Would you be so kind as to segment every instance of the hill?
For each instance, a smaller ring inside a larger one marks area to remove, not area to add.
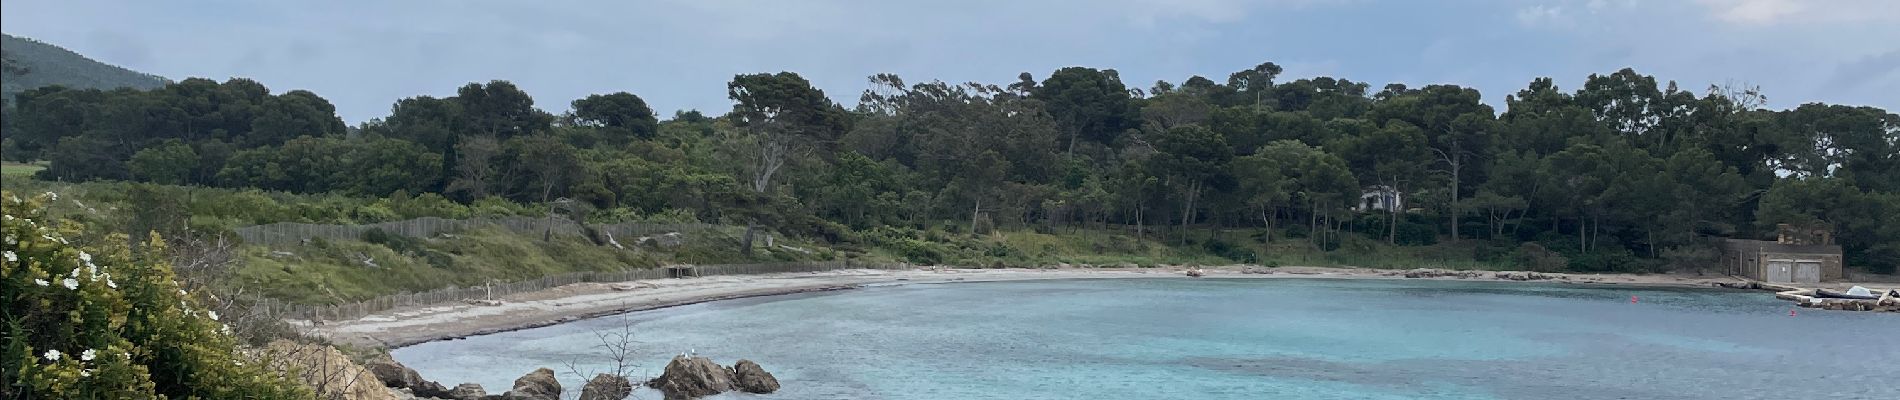
[[[77,88],[113,89],[123,87],[142,89],[152,89],[160,87],[169,82],[166,78],[100,62],[58,46],[27,38],[1,34],[4,40],[0,42],[0,79],[0,95],[9,100],[16,94],[30,89],[52,85],[60,85]]]

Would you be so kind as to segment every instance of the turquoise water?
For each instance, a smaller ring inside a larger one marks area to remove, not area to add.
[[[429,378],[448,384],[476,381],[496,393],[534,367],[552,367],[575,393],[581,383],[563,364],[574,361],[581,371],[605,369],[595,332],[631,326],[640,342],[640,373],[656,374],[671,355],[690,350],[728,364],[741,357],[755,360],[777,376],[786,389],[768,398],[787,399],[1697,399],[1900,399],[1900,315],[1803,310],[1789,317],[1790,305],[1762,292],[1451,281],[1285,279],[1123,279],[907,285],[715,302],[402,348],[394,356]]]

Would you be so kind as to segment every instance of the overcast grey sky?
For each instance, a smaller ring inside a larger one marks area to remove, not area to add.
[[[868,74],[892,72],[911,80],[1008,82],[1025,70],[1041,78],[1056,68],[1075,65],[1117,69],[1132,86],[1146,88],[1159,78],[1177,82],[1196,74],[1222,80],[1228,73],[1270,60],[1286,67],[1285,79],[1327,75],[1374,83],[1454,83],[1478,87],[1494,105],[1536,77],[1549,76],[1571,91],[1588,75],[1629,67],[1698,91],[1712,83],[1735,81],[1761,85],[1776,108],[1814,101],[1900,109],[1900,0],[1544,0],[1373,1],[1369,0],[991,0],[946,2],[847,0],[761,1],[707,0],[597,1],[256,1],[7,0],[0,4],[0,30],[57,44],[105,62],[170,77],[254,78],[278,92],[305,88],[330,99],[349,123],[385,116],[395,99],[420,95],[448,95],[465,82],[505,79],[516,82],[550,112],[565,112],[568,102],[591,93],[630,91],[643,97],[665,116],[682,107],[719,113],[729,108],[723,84],[735,74],[787,70],[801,73],[843,104],[854,104]]]

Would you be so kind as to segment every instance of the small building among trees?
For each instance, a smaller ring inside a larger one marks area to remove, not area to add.
[[[1830,229],[1811,227],[1798,228],[1787,224],[1779,224],[1776,241],[1736,239],[1726,239],[1723,243],[1723,262],[1729,274],[1770,283],[1815,283],[1844,279],[1842,251],[1840,246],[1833,244]]]
[[[1361,199],[1353,206],[1356,211],[1364,212],[1400,210],[1404,209],[1403,197],[1401,192],[1389,186],[1375,185],[1363,189]]]

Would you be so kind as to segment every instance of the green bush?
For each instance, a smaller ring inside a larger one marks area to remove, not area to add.
[[[0,365],[5,369],[0,397],[61,399],[110,398],[294,399],[315,397],[306,388],[260,368],[262,363],[236,353],[236,341],[214,313],[180,287],[167,263],[153,256],[133,257],[125,247],[81,248],[67,243],[77,224],[63,224],[69,231],[55,231],[35,199],[21,202],[9,192],[0,195],[6,198],[0,232],[4,232],[4,272],[0,284],[8,312],[2,315],[5,330]],[[162,250],[164,243],[155,237],[145,245],[152,250]],[[118,235],[107,243],[124,243],[124,235]]]
[[[1214,255],[1241,263],[1255,263],[1258,259],[1256,253],[1246,248],[1232,244],[1226,241],[1216,238],[1202,243],[1202,248]]]

